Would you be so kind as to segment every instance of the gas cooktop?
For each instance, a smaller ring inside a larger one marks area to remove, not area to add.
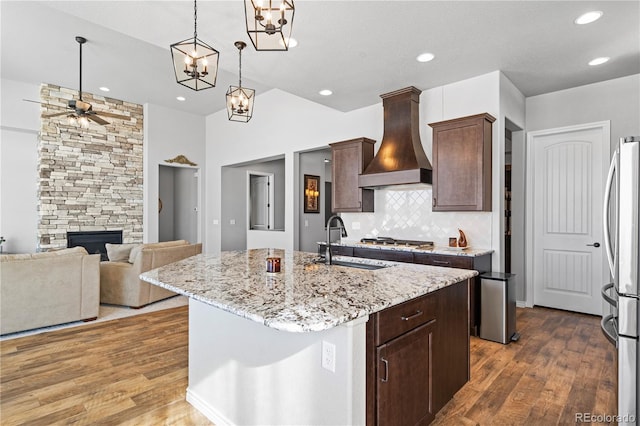
[[[359,241],[364,244],[379,245],[386,245],[401,246],[421,248],[433,248],[434,243],[431,241],[408,240],[389,238],[391,237],[378,237],[374,238],[363,238]]]

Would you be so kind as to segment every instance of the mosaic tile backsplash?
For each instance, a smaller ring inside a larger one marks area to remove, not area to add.
[[[448,245],[448,238],[459,236],[458,229],[462,229],[466,236],[470,247],[479,248],[491,248],[491,233],[492,227],[491,212],[432,212],[432,186],[422,186],[413,185],[384,188],[375,190],[375,213],[345,213],[341,214],[349,235],[342,241],[358,241],[364,237],[390,237],[398,239],[404,239],[432,241],[437,245]],[[354,229],[354,223],[359,224],[359,229]]]

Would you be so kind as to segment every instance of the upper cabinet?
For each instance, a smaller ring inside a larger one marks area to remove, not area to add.
[[[492,124],[496,119],[492,116],[486,113],[429,124],[433,129],[433,211],[492,211]]]
[[[332,212],[374,212],[374,190],[359,188],[358,183],[358,177],[364,170],[373,158],[375,141],[367,138],[359,138],[330,144],[332,152],[332,177],[333,181],[332,196]]]

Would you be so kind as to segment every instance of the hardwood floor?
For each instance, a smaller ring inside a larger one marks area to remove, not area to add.
[[[5,425],[97,424],[152,425],[211,425],[206,418],[185,401],[187,379],[188,311],[186,306],[112,321],[3,341],[0,345],[0,424]],[[523,335],[519,342],[504,345],[475,338],[471,339],[472,378],[441,411],[433,425],[528,425],[575,424],[575,413],[615,414],[615,350],[605,339],[599,329],[599,318],[542,308],[518,309],[518,331]]]
[[[533,309],[517,309],[517,328],[522,337],[519,341],[505,345],[471,337],[471,379],[437,415],[433,425],[548,425],[576,423],[576,413],[589,413],[593,415],[613,415],[617,414],[616,393],[615,349],[601,333],[599,317],[537,307]]]

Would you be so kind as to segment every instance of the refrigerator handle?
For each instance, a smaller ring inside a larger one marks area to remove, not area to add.
[[[609,212],[610,208],[610,197],[615,175],[617,172],[617,152],[614,154],[610,165],[605,188],[603,211],[603,221],[604,237],[605,249],[607,256],[609,267],[612,277],[615,277],[615,273],[614,264],[615,266],[614,252],[611,245],[610,222],[609,220],[610,216]],[[617,239],[614,243],[614,251],[617,244]]]

